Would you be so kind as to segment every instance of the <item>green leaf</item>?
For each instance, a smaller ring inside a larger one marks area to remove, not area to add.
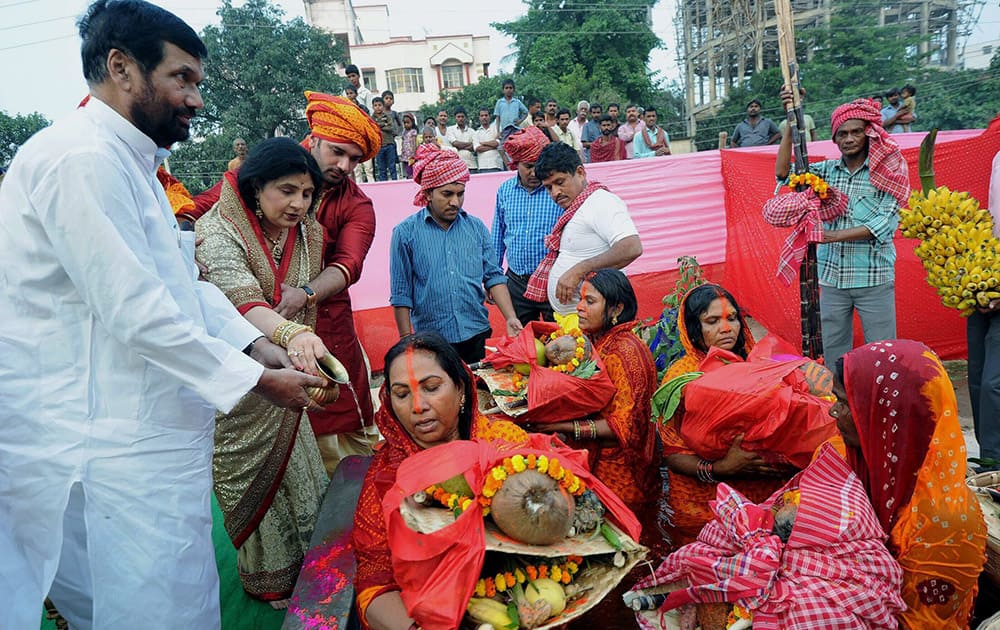
[[[496,389],[489,392],[494,396],[517,397],[523,396],[525,392],[523,391],[515,391],[503,389]]]

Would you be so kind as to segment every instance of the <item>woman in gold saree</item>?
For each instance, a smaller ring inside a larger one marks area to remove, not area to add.
[[[198,249],[198,260],[206,267],[205,278],[218,286],[241,312],[263,335],[285,348],[294,367],[317,375],[316,360],[327,352],[323,344],[312,331],[316,318],[315,300],[289,321],[272,310],[280,301],[282,284],[305,288],[321,272],[322,228],[311,215],[312,200],[323,179],[310,153],[289,138],[273,138],[254,146],[238,173],[225,173],[219,202],[196,223],[196,231],[204,240]],[[250,392],[229,414],[217,414],[213,466],[215,493],[225,518],[225,528],[238,552],[238,565],[242,586],[248,594],[282,608],[293,590],[328,481],[313,432],[303,410],[280,409],[259,395]]]

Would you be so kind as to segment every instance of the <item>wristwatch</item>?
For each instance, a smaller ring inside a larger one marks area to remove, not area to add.
[[[317,296],[313,290],[307,285],[303,285],[302,289],[306,294],[306,305],[307,307],[315,305],[317,301]]]

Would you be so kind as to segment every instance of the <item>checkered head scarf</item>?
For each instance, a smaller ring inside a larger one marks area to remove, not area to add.
[[[516,170],[519,162],[536,162],[542,150],[550,141],[544,132],[533,125],[511,134],[503,144],[503,148],[509,158],[510,170]]]
[[[468,167],[458,154],[453,151],[440,149],[434,145],[421,144],[418,148],[415,156],[416,160],[413,167],[413,180],[421,186],[414,198],[413,205],[420,207],[427,206],[426,191],[434,189],[452,183],[464,183],[470,180],[470,172]]]
[[[371,117],[348,99],[319,92],[306,91],[307,104],[305,112],[311,135],[331,142],[356,144],[363,152],[362,161],[368,161],[376,155],[381,147],[381,130]]]
[[[838,106],[831,115],[831,129],[835,138],[838,129],[846,120],[857,119],[867,123],[865,133],[869,140],[869,175],[872,186],[893,196],[902,207],[906,205],[910,192],[909,178],[907,164],[901,153],[899,146],[882,127],[881,105],[871,99],[863,98]]]

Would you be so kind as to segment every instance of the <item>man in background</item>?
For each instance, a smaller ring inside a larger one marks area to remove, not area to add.
[[[232,145],[235,156],[227,165],[227,171],[235,172],[242,166],[248,152],[248,145],[244,139],[239,137],[234,140]]]
[[[738,148],[766,145],[775,143],[782,137],[776,124],[768,118],[761,116],[762,102],[758,99],[752,99],[746,106],[747,117],[735,127],[731,140],[731,148]]]

